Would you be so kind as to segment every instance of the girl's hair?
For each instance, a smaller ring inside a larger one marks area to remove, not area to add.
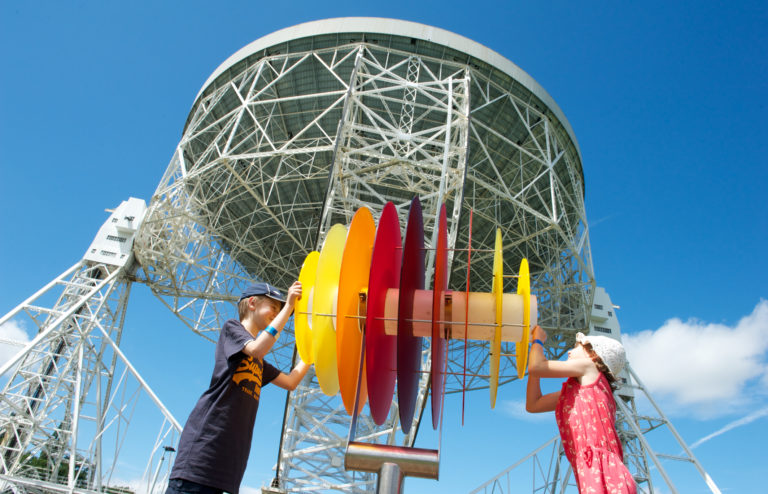
[[[610,371],[606,365],[603,361],[597,354],[589,341],[585,341],[579,344],[581,344],[600,372],[605,375],[610,384],[612,389],[617,389],[619,385],[616,378]]]
[[[241,322],[247,317],[248,313],[248,303],[251,298],[256,298],[260,301],[266,297],[259,295],[253,295],[255,296],[248,297],[241,300],[238,304],[238,309],[239,319]]]

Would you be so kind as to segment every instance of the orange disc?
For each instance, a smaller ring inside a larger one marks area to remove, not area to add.
[[[360,364],[361,348],[363,344],[363,334],[365,311],[361,309],[361,294],[367,292],[373,246],[376,230],[374,219],[369,209],[363,206],[355,214],[350,225],[342,258],[337,301],[336,322],[337,363],[339,384],[342,398],[347,413],[352,414],[359,381],[360,389],[357,412],[359,413],[367,400],[367,389],[365,367]]]

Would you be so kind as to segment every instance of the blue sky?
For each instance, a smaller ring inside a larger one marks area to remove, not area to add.
[[[393,17],[432,25],[464,35],[504,55],[536,79],[558,103],[574,129],[583,155],[587,210],[597,282],[610,293],[627,340],[631,362],[685,439],[724,492],[751,492],[762,478],[766,463],[758,438],[768,437],[768,276],[766,187],[768,144],[768,6],[763,2],[545,2],[404,2],[393,0],[375,7],[356,2],[183,2],[1,2],[0,14],[0,314],[4,314],[81,258],[110,209],[132,195],[149,201],[181,135],[185,118],[201,85],[222,61],[248,43],[275,30],[306,21],[343,15]],[[460,414],[446,415],[440,483],[408,480],[405,487],[425,492],[468,492],[556,434],[554,418],[520,415],[523,386],[503,387],[496,410],[489,410],[484,392],[471,396],[465,427],[460,427]],[[210,377],[210,369],[194,363],[209,360],[213,347],[184,328],[142,285],[133,290],[125,327],[124,352],[182,423]],[[255,488],[270,480],[282,416],[283,392],[267,389],[257,423],[261,435],[244,484]],[[681,474],[680,492],[706,492],[695,474]],[[190,383],[184,388],[166,378],[170,365]],[[427,433],[416,444],[436,448],[436,439]]]

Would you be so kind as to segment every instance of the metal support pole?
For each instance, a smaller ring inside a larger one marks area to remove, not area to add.
[[[401,494],[404,476],[398,464],[394,463],[386,462],[382,464],[378,474],[377,493],[382,494]]]
[[[438,480],[439,475],[439,451],[436,450],[354,442],[350,442],[347,447],[345,458],[345,469],[377,473],[378,477],[377,490],[378,494],[400,494],[404,476],[427,478]]]

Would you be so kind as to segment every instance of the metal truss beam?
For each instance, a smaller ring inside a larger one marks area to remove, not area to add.
[[[101,492],[117,483],[120,472],[117,467],[133,415],[139,409],[149,423],[156,419],[160,430],[154,437],[132,430],[131,441],[137,444],[143,442],[148,458],[144,479],[147,493],[167,482],[168,471],[160,469],[167,455],[166,447],[175,443],[181,427],[119,348],[131,285],[131,245],[135,210],[143,211],[135,199],[123,203],[104,226],[83,259],[0,319],[0,324],[15,324],[36,333],[33,339],[0,368],[3,386],[0,396],[0,486],[15,492]],[[100,262],[99,258],[114,259],[114,263]]]

